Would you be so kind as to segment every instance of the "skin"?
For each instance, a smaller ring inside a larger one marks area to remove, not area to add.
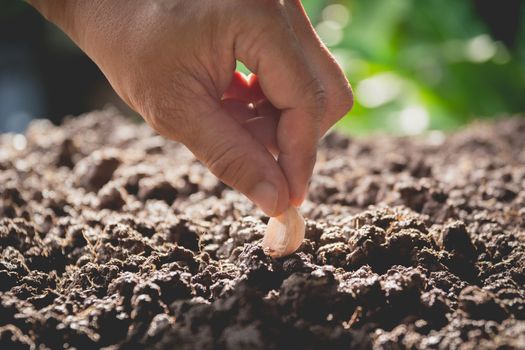
[[[114,89],[127,104],[141,115],[152,128],[165,137],[183,143],[223,182],[244,194],[270,216],[278,216],[291,205],[299,206],[305,198],[316,157],[316,148],[322,135],[353,106],[353,96],[350,86],[341,69],[316,34],[299,0],[201,0],[197,1],[169,0],[130,1],[126,0],[31,0],[31,4],[72,38],[100,68]],[[235,71],[235,60],[243,62],[254,74],[247,77]]]

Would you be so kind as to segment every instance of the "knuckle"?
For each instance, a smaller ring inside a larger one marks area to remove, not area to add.
[[[354,98],[352,90],[349,84],[346,84],[337,90],[339,91],[333,97],[329,103],[329,108],[327,108],[328,117],[333,119],[334,123],[340,119],[348,113],[352,108],[354,104]]]
[[[341,105],[342,114],[346,114],[347,112],[351,110],[354,104],[354,97],[352,89],[350,85],[346,84],[342,90]]]
[[[321,118],[325,111],[327,106],[327,95],[326,91],[319,81],[315,78],[312,78],[304,87],[305,96],[308,98],[305,101],[305,107],[317,118]]]
[[[354,105],[354,95],[351,88],[349,84],[345,84],[342,88],[338,90],[338,92],[331,102],[331,107],[327,109],[327,113],[329,110],[329,117],[332,118],[334,123],[343,117],[351,110]]]
[[[313,92],[313,99],[315,103],[320,111],[324,111],[326,109],[327,103],[327,94],[325,89],[321,87]]]

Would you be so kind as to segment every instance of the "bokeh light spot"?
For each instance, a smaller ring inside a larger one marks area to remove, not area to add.
[[[342,28],[340,24],[334,21],[326,20],[321,22],[316,26],[316,30],[319,36],[324,43],[328,46],[334,46],[338,44],[342,41],[343,37],[343,32]]]
[[[411,135],[420,134],[428,128],[430,121],[429,113],[424,107],[420,106],[409,106],[402,110],[399,114],[399,125],[402,132]]]
[[[359,82],[356,88],[356,96],[359,103],[368,108],[375,108],[385,104],[393,100],[401,94],[403,85],[402,79],[393,73],[382,73],[363,80]]]
[[[326,21],[332,21],[338,23],[342,27],[347,26],[351,21],[351,15],[347,7],[341,4],[331,4],[324,8],[322,12],[322,19]]]
[[[497,48],[493,40],[487,34],[483,34],[473,38],[467,43],[466,50],[466,54],[468,59],[473,62],[478,63],[482,63],[487,61],[494,57],[497,51]]]

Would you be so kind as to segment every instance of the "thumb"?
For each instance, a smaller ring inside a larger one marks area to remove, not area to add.
[[[276,160],[268,151],[263,144],[259,142],[224,109],[213,100],[212,108],[205,113],[200,114],[198,118],[191,118],[199,121],[191,129],[191,135],[186,135],[181,141],[193,152],[195,156],[207,166],[213,174],[226,184],[239,191],[245,195],[269,216],[276,216],[283,212],[289,205],[289,192],[286,178]]]

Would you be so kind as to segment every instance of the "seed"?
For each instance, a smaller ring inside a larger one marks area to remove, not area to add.
[[[279,216],[270,218],[262,243],[262,245],[266,253],[274,258],[286,256],[291,254],[297,250],[301,244],[305,236],[305,223],[304,219],[295,207],[291,206]]]

